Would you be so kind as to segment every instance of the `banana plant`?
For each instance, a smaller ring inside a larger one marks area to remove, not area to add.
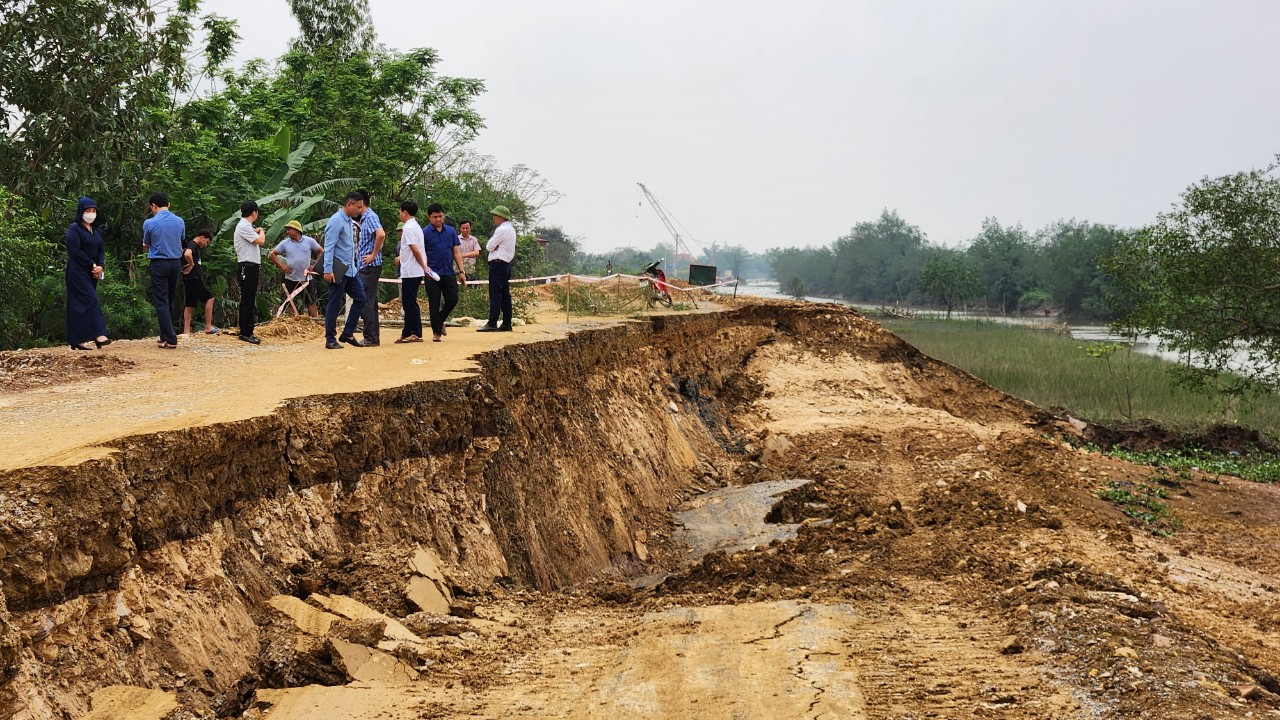
[[[296,149],[290,151],[290,135],[287,127],[281,127],[272,142],[281,153],[281,162],[271,177],[260,190],[262,196],[256,199],[262,218],[261,225],[265,228],[268,244],[274,243],[282,234],[287,223],[315,214],[317,206],[328,211],[328,205],[338,205],[325,197],[336,189],[353,187],[359,180],[352,178],[338,178],[327,180],[298,190],[287,184],[316,147],[312,141],[301,142]],[[238,210],[225,219],[220,228],[220,235],[231,231],[240,218]],[[324,219],[304,223],[304,230],[311,231],[324,225]]]

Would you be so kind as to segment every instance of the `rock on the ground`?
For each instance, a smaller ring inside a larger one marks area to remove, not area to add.
[[[1005,655],[1022,653],[1025,649],[1021,640],[1015,635],[1011,635],[1005,637],[1000,644],[1000,652]]]
[[[313,636],[322,637],[328,634],[331,625],[341,619],[336,615],[320,610],[293,596],[278,595],[268,599],[268,605],[290,618],[299,631]]]
[[[405,597],[419,610],[430,613],[445,615],[449,613],[449,600],[434,581],[429,578],[415,575],[409,578],[404,591]]]
[[[97,690],[91,694],[91,712],[87,715],[83,716],[83,720],[160,720],[179,708],[175,693],[123,685],[114,685]]]
[[[383,639],[387,623],[383,620],[370,618],[356,620],[340,619],[331,624],[329,631],[329,635],[357,644],[373,646]]]
[[[420,637],[444,636],[449,635],[455,636],[473,629],[467,620],[455,617],[425,612],[416,612],[403,619],[402,623]]]
[[[353,643],[331,636],[328,641],[334,664],[353,681],[372,682],[391,684],[406,684],[418,679],[419,673],[415,669],[396,657],[376,649]]]
[[[762,462],[768,463],[785,455],[794,445],[787,436],[780,434],[771,434],[762,442],[763,448],[761,458]]]
[[[442,594],[448,599],[452,599],[449,584],[443,572],[443,562],[434,550],[420,546],[416,546],[414,552],[409,561],[409,570],[413,573],[428,578],[437,584]]]
[[[332,612],[352,620],[371,619],[384,621],[386,625],[384,637],[389,640],[411,642],[419,642],[421,639],[398,621],[383,614],[349,597],[341,595],[326,596],[319,594],[314,594],[309,599],[316,602],[326,609]]]

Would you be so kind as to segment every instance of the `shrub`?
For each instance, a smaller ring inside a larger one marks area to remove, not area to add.
[[[42,308],[39,300],[48,289],[42,279],[54,274],[63,266],[58,257],[58,245],[49,236],[57,231],[47,227],[32,213],[23,208],[21,198],[0,187],[0,297],[5,299],[0,305],[0,348],[12,348],[62,337],[63,331],[60,324],[53,336],[39,337],[37,320]],[[54,278],[60,285],[62,278],[58,273]]]

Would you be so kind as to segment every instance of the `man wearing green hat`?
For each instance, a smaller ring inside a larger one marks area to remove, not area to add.
[[[489,273],[489,316],[487,324],[476,330],[480,332],[512,332],[512,302],[509,286],[511,267],[516,251],[517,236],[511,221],[511,212],[506,206],[500,205],[491,210],[492,219],[496,229],[486,245]]]
[[[313,270],[313,256],[318,259],[325,251],[314,238],[303,235],[302,227],[299,221],[292,220],[285,225],[286,239],[282,240],[269,254],[269,259],[285,273],[284,285],[288,294],[292,295],[299,286],[306,282],[302,297],[307,306],[311,319],[319,319],[317,300],[317,294],[309,276],[315,274]],[[291,301],[288,305],[292,314],[299,314]]]

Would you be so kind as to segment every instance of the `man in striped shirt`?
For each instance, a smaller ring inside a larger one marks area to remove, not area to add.
[[[363,198],[361,214],[358,219],[357,255],[359,266],[358,274],[365,296],[365,300],[359,314],[363,320],[363,340],[366,345],[375,346],[380,344],[378,312],[378,288],[382,270],[382,252],[385,236],[385,231],[376,212],[369,207],[370,195],[368,190],[356,190]]]

